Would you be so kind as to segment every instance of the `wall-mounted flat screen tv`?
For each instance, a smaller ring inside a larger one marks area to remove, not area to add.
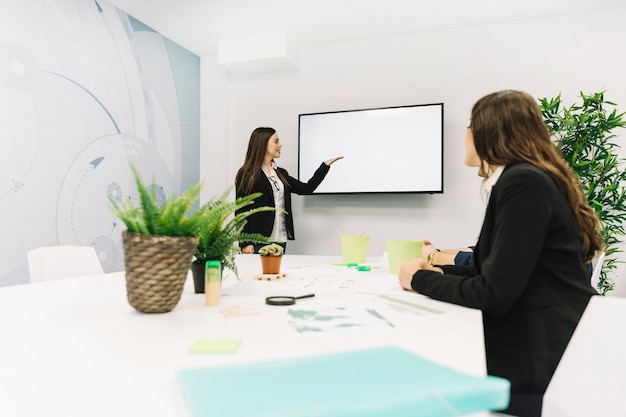
[[[299,115],[298,174],[300,181],[307,181],[323,161],[336,156],[345,157],[331,166],[330,172],[314,194],[393,193],[443,193],[443,103],[429,104],[391,107],[303,114]]]

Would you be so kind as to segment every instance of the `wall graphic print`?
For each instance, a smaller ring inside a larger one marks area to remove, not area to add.
[[[200,58],[106,2],[91,0],[3,0],[0,4],[0,286],[29,283],[26,251],[41,246],[68,245],[89,245],[95,247],[106,272],[123,270],[121,232],[125,226],[110,213],[108,199],[136,199],[136,192],[128,162],[136,165],[147,182],[154,178],[163,198],[179,193],[199,180],[200,102]]]

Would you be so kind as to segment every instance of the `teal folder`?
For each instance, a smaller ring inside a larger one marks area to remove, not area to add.
[[[427,360],[397,347],[382,347],[327,355],[230,366],[178,370],[178,378],[183,394],[193,417],[440,417],[457,416],[474,412],[505,409],[509,402],[510,385],[507,380],[493,376],[478,377],[458,372]]]

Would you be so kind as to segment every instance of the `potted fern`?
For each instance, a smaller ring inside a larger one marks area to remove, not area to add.
[[[236,255],[241,252],[237,242],[242,241],[257,243],[269,243],[268,237],[258,234],[244,233],[243,230],[249,216],[262,211],[275,211],[275,207],[259,207],[245,211],[240,210],[250,205],[259,197],[261,193],[252,194],[232,200],[227,199],[230,193],[230,188],[220,196],[211,200],[192,215],[196,235],[200,239],[194,251],[195,259],[192,264],[191,268],[194,279],[194,289],[196,293],[204,293],[204,276],[206,260],[218,260],[222,262],[222,267],[229,269],[238,277],[238,271],[235,261]]]
[[[132,169],[139,196],[139,203],[134,205],[129,198],[119,201],[110,199],[111,210],[128,228],[122,232],[124,255],[127,296],[129,304],[138,311],[146,313],[161,313],[171,311],[179,302],[184,284],[198,239],[195,234],[194,219],[187,214],[199,197],[202,183],[191,186],[179,196],[172,196],[160,205],[155,185],[149,186],[145,185],[137,169],[131,164]]]
[[[620,146],[613,140],[617,138],[614,129],[626,126],[625,113],[618,113],[615,103],[605,100],[604,96],[605,90],[590,94],[579,93],[583,104],[574,104],[569,107],[562,106],[561,94],[551,99],[543,98],[539,99],[544,118],[563,157],[576,173],[580,180],[584,189],[589,203],[595,210],[601,222],[606,255],[597,289],[603,295],[614,289],[614,281],[607,275],[617,267],[618,260],[614,255],[622,251],[618,247],[625,232],[624,225],[626,218],[626,197],[624,159],[618,157],[616,150]]]
[[[273,243],[264,246],[259,249],[259,254],[261,258],[262,268],[262,274],[280,274],[280,267],[284,251],[283,247],[275,243]]]

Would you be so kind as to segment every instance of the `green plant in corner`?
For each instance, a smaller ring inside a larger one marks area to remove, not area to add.
[[[242,241],[254,243],[269,243],[268,237],[255,233],[244,233],[243,230],[249,216],[262,211],[275,211],[275,207],[259,207],[248,210],[241,210],[253,203],[256,198],[260,197],[261,193],[252,194],[232,200],[228,199],[230,188],[220,196],[214,198],[204,205],[190,217],[194,225],[194,234],[200,239],[195,251],[196,263],[204,263],[208,260],[219,260],[238,277],[238,272],[235,262],[235,256],[241,252],[237,242]]]
[[[626,191],[624,184],[626,173],[623,167],[624,159],[619,157],[616,151],[620,146],[613,141],[617,136],[613,133],[614,129],[626,126],[625,113],[618,113],[615,103],[605,100],[604,95],[605,91],[591,94],[579,93],[583,104],[574,104],[569,107],[562,106],[561,94],[551,99],[545,98],[539,99],[543,115],[557,145],[567,163],[571,166],[578,176],[586,193],[589,204],[595,209],[601,222],[606,255],[601,274],[598,290],[603,295],[614,289],[615,283],[608,273],[616,268],[619,261],[614,255],[623,251],[618,248],[625,233],[624,224],[626,217]]]

